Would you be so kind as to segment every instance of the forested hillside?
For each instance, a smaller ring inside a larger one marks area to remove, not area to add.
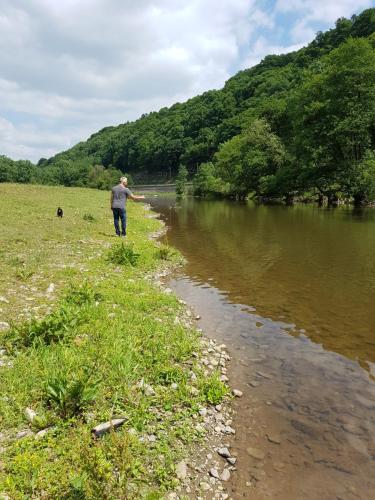
[[[175,178],[181,165],[186,167],[194,183],[196,193],[202,195],[217,194],[243,197],[252,194],[263,197],[291,199],[297,196],[326,196],[331,202],[338,198],[354,199],[358,203],[375,200],[375,9],[369,9],[350,19],[340,18],[332,30],[318,34],[312,43],[298,51],[283,55],[269,55],[259,64],[232,77],[221,90],[209,91],[185,102],[144,115],[136,121],[105,128],[72,148],[49,159],[41,159],[36,167],[29,164],[18,167],[8,159],[0,159],[0,181],[24,181],[16,176],[27,170],[25,177],[38,182],[71,185],[90,185],[94,187],[107,187],[120,171],[132,174],[135,180],[146,182]]]

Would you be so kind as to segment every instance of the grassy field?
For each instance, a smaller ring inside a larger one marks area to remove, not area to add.
[[[0,184],[0,497],[15,499],[34,498],[98,499],[103,498],[160,498],[179,484],[174,470],[177,463],[202,436],[194,428],[200,406],[219,403],[226,391],[217,374],[204,377],[197,363],[200,349],[199,333],[188,324],[188,313],[178,299],[155,286],[152,277],[160,268],[172,266],[180,258],[175,252],[152,241],[148,235],[160,228],[160,222],[147,216],[148,212],[143,205],[130,202],[128,208],[128,235],[125,241],[114,236],[108,193],[89,189]],[[100,438],[93,438],[92,427],[113,418],[124,418],[125,422],[116,432],[112,430]],[[55,216],[57,205],[65,209],[63,220]]]

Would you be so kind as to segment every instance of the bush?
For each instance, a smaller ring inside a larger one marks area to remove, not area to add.
[[[121,265],[125,265],[129,264],[132,266],[136,266],[139,258],[141,255],[135,252],[132,245],[126,245],[123,243],[116,245],[112,246],[108,254],[108,260],[115,264]]]
[[[80,306],[91,305],[98,301],[100,301],[102,298],[101,294],[97,292],[86,282],[81,285],[76,286],[72,285],[68,293],[65,295],[64,300],[65,303],[72,305]]]
[[[94,401],[97,394],[99,381],[97,380],[92,380],[91,376],[87,369],[83,369],[82,373],[70,379],[64,374],[60,374],[48,380],[46,385],[45,394],[47,403],[56,411],[61,418],[68,419],[80,414],[82,411]]]

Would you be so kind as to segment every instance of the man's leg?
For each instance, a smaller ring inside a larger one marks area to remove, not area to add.
[[[121,235],[124,236],[126,235],[126,211],[125,209],[121,209],[120,215],[121,219],[122,232]]]
[[[112,211],[113,211],[114,223],[115,229],[117,236],[120,236],[119,218],[120,214],[120,209],[116,208],[113,208]]]

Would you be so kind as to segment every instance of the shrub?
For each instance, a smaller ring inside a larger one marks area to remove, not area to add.
[[[108,254],[108,260],[114,264],[125,265],[129,264],[136,267],[140,254],[136,253],[131,245],[126,245],[123,243],[116,245],[112,246]]]
[[[101,294],[97,292],[85,281],[82,285],[72,285],[68,293],[65,295],[64,300],[67,304],[79,306],[91,305],[98,301],[100,301],[102,298]]]
[[[45,389],[46,400],[49,405],[54,408],[60,417],[64,419],[68,419],[80,414],[82,411],[94,401],[97,394],[99,381],[93,380],[88,370],[83,368],[82,373],[70,379],[64,374],[60,374],[48,380]]]

